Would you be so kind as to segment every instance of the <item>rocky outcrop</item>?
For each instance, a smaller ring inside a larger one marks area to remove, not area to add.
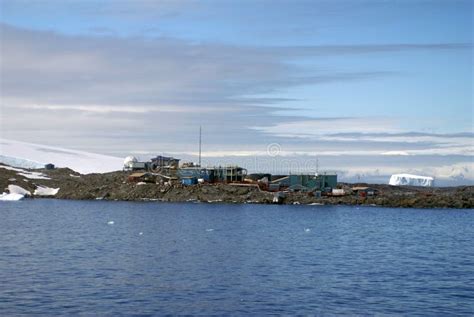
[[[40,186],[60,189],[54,198],[65,199],[90,200],[94,199],[138,201],[143,200],[154,200],[175,202],[190,201],[199,201],[213,203],[274,203],[274,193],[262,191],[252,186],[241,186],[229,184],[201,184],[190,186],[179,184],[131,183],[127,181],[128,172],[116,172],[101,174],[93,174],[81,175],[69,169],[62,168],[53,170],[33,170],[44,174],[50,179],[29,179],[12,170],[0,169],[0,186],[4,192],[9,185],[18,185],[33,193]],[[364,197],[353,194],[335,197],[319,197],[306,193],[286,193],[283,199],[279,199],[278,203],[289,204],[370,205],[393,207],[438,208],[474,208],[474,186],[449,187],[441,188],[427,188],[370,184],[371,188],[377,189],[379,195]],[[354,185],[361,186],[369,186],[365,184],[341,184],[337,187],[348,189]]]

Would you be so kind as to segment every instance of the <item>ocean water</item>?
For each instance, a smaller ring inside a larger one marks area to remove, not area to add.
[[[0,202],[0,316],[24,314],[49,315],[163,315],[167,314],[242,315],[284,314],[337,315],[474,315],[474,210],[443,210],[399,209],[368,207],[282,206],[175,203],[37,200],[27,200],[19,202]]]

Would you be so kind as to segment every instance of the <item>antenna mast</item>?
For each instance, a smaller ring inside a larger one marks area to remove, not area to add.
[[[202,139],[202,129],[200,125],[199,130],[199,167],[201,167],[201,155]]]

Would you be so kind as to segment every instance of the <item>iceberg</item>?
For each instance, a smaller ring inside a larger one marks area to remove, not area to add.
[[[395,174],[390,177],[389,185],[398,186],[413,186],[432,187],[434,184],[434,179],[433,177],[425,176],[421,176],[409,174]]]

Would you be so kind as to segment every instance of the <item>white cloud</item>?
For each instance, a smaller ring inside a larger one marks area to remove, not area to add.
[[[408,152],[404,151],[389,151],[381,153],[381,155],[392,156],[406,156],[411,155]]]
[[[286,137],[311,138],[319,138],[322,136],[330,138],[335,141],[339,137],[331,136],[331,134],[346,133],[392,133],[403,131],[397,127],[395,119],[387,118],[368,117],[354,118],[342,118],[324,118],[312,120],[308,120],[288,122],[282,122],[271,126],[253,127],[253,129],[277,136]],[[341,137],[338,140],[355,140]]]
[[[201,107],[199,108],[186,106],[182,106],[160,105],[155,107],[135,105],[133,106],[123,106],[119,107],[106,105],[18,105],[17,108],[43,110],[59,111],[63,110],[96,113],[102,114],[113,113],[129,113],[148,114],[164,112],[173,113],[194,113],[217,112],[232,112],[232,109],[228,109],[215,107]]]

